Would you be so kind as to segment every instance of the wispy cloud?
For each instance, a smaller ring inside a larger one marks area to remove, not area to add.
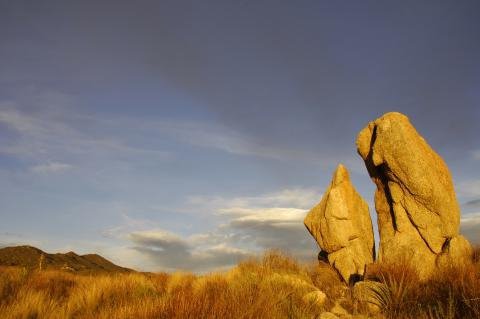
[[[8,126],[13,129],[21,133],[30,134],[38,134],[42,135],[52,129],[46,127],[38,120],[31,116],[29,116],[15,109],[15,104],[10,102],[11,103],[3,103],[0,112],[0,121]]]
[[[480,199],[476,199],[469,201],[463,204],[462,206],[469,208],[476,208],[480,209]]]
[[[192,121],[167,118],[153,120],[142,118],[133,118],[117,117],[112,119],[95,118],[90,120],[97,121],[101,126],[108,127],[133,127],[138,128],[138,131],[146,135],[172,139],[178,143],[190,145],[201,148],[222,151],[229,154],[262,158],[280,161],[298,161],[322,166],[335,165],[341,161],[354,170],[358,170],[363,169],[361,160],[352,151],[352,154],[332,154],[316,149],[307,149],[303,147],[297,147],[280,143],[264,142],[252,137],[248,134],[214,121]]]
[[[469,197],[480,197],[480,180],[467,180],[469,181],[464,181],[458,184],[456,189],[459,195]]]
[[[181,121],[164,121],[157,126],[157,129],[166,133],[182,142],[201,147],[221,150],[232,154],[268,158],[278,160],[297,160],[310,161],[317,160],[321,156],[317,152],[313,152],[300,149],[295,149],[283,147],[276,147],[269,144],[261,144],[256,140],[251,139],[246,135],[227,127],[218,124]]]
[[[476,244],[480,244],[480,212],[472,212],[474,213],[464,214],[461,219],[460,228],[461,232],[471,243]]]
[[[40,113],[22,105],[22,101],[0,101],[0,130],[2,125],[16,134],[0,147],[0,152],[19,157],[49,161],[53,159],[86,155],[99,157],[109,155],[116,158],[139,155],[168,159],[173,157],[172,149],[166,150],[161,142],[168,138],[178,143],[222,151],[233,155],[248,156],[284,161],[300,161],[324,166],[335,165],[339,159],[355,170],[362,162],[348,155],[332,154],[289,146],[275,145],[271,143],[263,143],[229,127],[210,121],[199,122],[169,119],[152,120],[145,118],[136,118],[116,116],[109,118],[104,118],[83,113],[69,105],[75,102],[64,95],[61,99],[56,95],[35,92],[31,99],[41,100],[41,105],[37,105],[36,110],[43,108]],[[125,128],[135,128],[135,135],[147,137],[157,137],[158,143],[149,143],[149,147],[135,142],[132,134],[125,134]]]
[[[71,165],[66,163],[56,162],[50,162],[48,163],[36,165],[31,167],[31,171],[35,172],[36,173],[46,174],[51,173],[58,173],[66,171],[71,169],[74,167]]]
[[[129,140],[127,135],[123,134],[125,127],[120,128],[112,127],[103,127],[99,121],[70,107],[66,101],[64,105],[58,105],[59,101],[55,94],[44,96],[41,92],[31,98],[42,100],[43,104],[37,105],[32,109],[18,102],[0,101],[0,129],[11,131],[11,137],[0,145],[0,153],[6,154],[35,162],[46,162],[50,164],[35,164],[31,172],[65,170],[65,166],[56,164],[56,162],[64,162],[51,159],[71,159],[78,162],[86,160],[103,159],[119,160],[127,156],[132,157],[142,155],[147,158],[162,159],[171,159],[171,152],[161,149],[151,149]],[[47,103],[51,97],[53,107]]]
[[[254,196],[222,197],[223,196],[191,196],[187,199],[187,203],[193,206],[206,208],[209,210],[222,214],[233,208],[253,208],[285,207],[308,208],[320,200],[321,194],[320,190],[317,188],[312,188],[298,187],[296,188],[291,188],[269,193],[261,194]]]
[[[472,152],[473,159],[478,160],[480,160],[480,150],[476,150]]]

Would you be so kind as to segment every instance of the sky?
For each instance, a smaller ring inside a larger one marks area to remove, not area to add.
[[[405,113],[420,133],[449,165],[462,211],[461,231],[473,242],[480,243],[480,4],[476,1],[145,1],[44,1],[0,0],[0,246],[29,244],[50,252],[98,253],[123,266],[152,271],[188,270],[202,272],[225,268],[267,249],[280,249],[302,260],[315,260],[319,248],[303,226],[303,217],[321,198],[338,163],[345,164],[359,193],[369,202],[372,219],[376,220],[373,202],[374,187],[354,146],[357,133],[369,122],[391,110]]]

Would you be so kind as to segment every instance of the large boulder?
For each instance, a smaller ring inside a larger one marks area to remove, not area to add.
[[[374,262],[374,238],[371,220],[367,203],[356,191],[351,183],[347,169],[340,164],[334,173],[333,178],[321,201],[307,215],[304,221],[305,225],[310,233],[315,239],[322,250],[327,256],[328,261],[340,274],[346,282],[351,282],[364,275],[365,265]]]
[[[447,166],[443,160],[418,133],[405,115],[398,113],[387,113],[378,119],[369,123],[359,134],[356,142],[359,153],[363,159],[370,175],[377,187],[375,199],[380,237],[379,260],[392,263],[408,262],[416,269],[422,278],[429,277],[438,263],[453,263],[457,260],[467,260],[459,257],[472,252],[469,243],[459,233],[460,210],[455,194],[451,176]]]

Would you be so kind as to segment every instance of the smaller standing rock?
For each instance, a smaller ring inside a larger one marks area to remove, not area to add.
[[[355,281],[363,276],[365,266],[374,261],[374,240],[372,224],[367,203],[356,191],[351,183],[347,169],[340,164],[334,173],[332,181],[319,204],[314,207],[307,215],[304,221],[305,225],[310,233],[316,240],[321,249],[327,254],[328,261],[340,274],[346,283]]]

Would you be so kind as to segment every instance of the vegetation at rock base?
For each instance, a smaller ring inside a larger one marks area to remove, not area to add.
[[[414,271],[402,265],[377,264],[368,268],[365,283],[376,282],[366,289],[370,296],[369,302],[358,298],[354,293],[355,288],[346,286],[335,271],[327,264],[303,264],[279,252],[267,252],[263,257],[244,261],[228,271],[199,275],[188,273],[118,273],[87,275],[58,270],[35,270],[19,267],[1,267],[0,272],[0,318],[256,318],[357,318],[480,318],[480,275],[479,250],[477,249],[473,264],[459,268],[443,270],[428,281],[420,282]]]

